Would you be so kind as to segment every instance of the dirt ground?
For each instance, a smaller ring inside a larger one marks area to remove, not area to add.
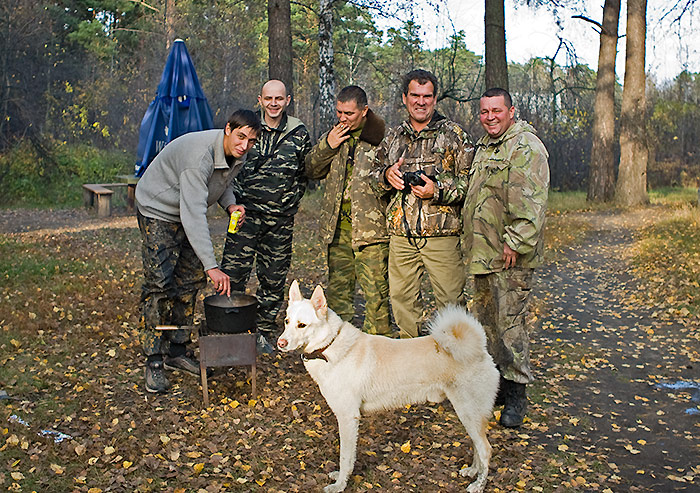
[[[532,335],[532,351],[536,382],[528,388],[531,404],[527,422],[518,430],[503,430],[493,421],[488,435],[494,449],[487,491],[562,491],[645,492],[700,491],[700,394],[698,368],[700,349],[697,318],[676,318],[658,307],[640,305],[635,294],[639,284],[630,273],[630,262],[635,236],[641,227],[652,219],[659,209],[646,209],[630,213],[592,212],[576,214],[591,227],[582,243],[565,248],[555,259],[539,270],[536,291],[536,327]],[[311,472],[313,467],[331,471],[337,452],[337,438],[333,419],[297,357],[261,357],[259,379],[262,401],[266,398],[287,409],[273,408],[256,411],[258,417],[269,412],[281,425],[256,432],[258,437],[245,442],[247,453],[279,462],[286,460],[271,451],[280,443],[290,445],[281,422],[288,420],[321,424],[305,433],[306,447],[287,460],[302,465],[287,474],[271,473],[260,480],[218,490],[211,487],[211,477],[200,476],[181,486],[201,491],[315,491],[328,480],[325,474]],[[455,466],[450,444],[441,443],[440,428],[453,432],[454,415],[441,407],[420,407],[399,413],[385,413],[363,420],[355,474],[358,478],[347,491],[457,491],[467,483],[445,468]],[[100,229],[132,230],[136,227],[135,218],[121,212],[107,220],[97,219],[82,210],[52,211],[0,210],[0,233],[14,236],[50,231],[55,235]],[[140,409],[158,410],[178,402],[198,402],[199,387],[190,379],[177,380],[175,394],[165,397],[143,396],[139,389],[141,372],[128,375],[127,400]],[[241,393],[240,370],[214,377],[216,395],[236,395]],[[426,455],[393,462],[367,451],[382,449],[386,455],[397,453],[397,446],[407,441]],[[289,278],[301,278],[307,294],[324,276],[323,272],[309,272],[308,266],[294,265]],[[105,491],[132,491],[138,488],[123,478],[112,483]],[[217,242],[222,240],[226,220],[211,217],[211,226]],[[170,418],[176,428],[189,421],[189,414],[178,414]],[[313,214],[304,219],[303,227],[310,232],[315,229]],[[141,445],[145,452],[159,445],[157,436]],[[116,403],[111,381],[107,392],[109,405],[130,406]],[[219,424],[201,425],[214,434],[224,421],[219,413]],[[146,455],[144,468],[158,469]],[[238,424],[238,416],[222,426]],[[173,471],[164,477],[181,478]],[[3,388],[10,395],[12,386]]]

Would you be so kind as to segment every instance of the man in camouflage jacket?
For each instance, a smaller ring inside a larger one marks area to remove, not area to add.
[[[524,122],[515,122],[511,96],[503,89],[496,88],[486,91],[480,100],[480,120],[487,134],[476,143],[476,153],[470,175],[464,214],[465,248],[471,256],[469,267],[475,279],[475,293],[472,309],[486,330],[489,351],[499,369],[502,379],[497,404],[505,404],[501,417],[501,424],[508,427],[517,427],[522,423],[527,409],[526,384],[533,381],[529,358],[529,337],[526,322],[534,268],[542,264],[543,234],[549,182],[548,153],[530,125]]]
[[[409,119],[390,132],[379,148],[372,173],[372,184],[378,191],[388,195],[390,202],[387,210],[388,232],[390,236],[389,273],[390,296],[394,316],[402,337],[418,337],[423,313],[420,284],[424,271],[429,276],[438,309],[449,303],[462,303],[466,275],[459,245],[461,229],[461,208],[466,192],[467,178],[473,155],[471,139],[459,125],[446,119],[435,111],[438,85],[434,74],[423,70],[414,70],[403,78],[403,101],[408,111]],[[412,183],[405,182],[411,175],[416,180]]]
[[[259,284],[256,295],[259,301],[257,318],[258,350],[264,352],[273,352],[273,347],[266,341],[275,336],[276,318],[284,299],[284,288],[291,261],[294,219],[300,201],[305,191],[304,160],[311,147],[308,133],[302,121],[286,114],[286,109],[291,100],[284,83],[278,80],[270,80],[263,85],[258,101],[261,107],[262,130],[255,145],[248,154],[248,159],[233,183],[233,191],[238,203],[245,207],[245,219],[237,232],[227,234],[222,261],[222,270],[231,277],[232,290],[244,291],[255,261],[256,273]]]
[[[385,122],[369,109],[365,91],[357,86],[348,86],[338,93],[336,107],[339,123],[322,137],[306,158],[306,172],[310,179],[325,179],[325,190],[320,222],[321,241],[327,248],[327,258],[329,273],[329,285],[326,293],[329,305],[343,320],[351,321],[355,313],[354,298],[357,282],[365,298],[365,314],[363,330],[371,334],[391,335],[388,298],[389,292],[387,276],[388,238],[386,227],[386,201],[377,195],[367,182],[374,160],[377,146],[385,135]]]

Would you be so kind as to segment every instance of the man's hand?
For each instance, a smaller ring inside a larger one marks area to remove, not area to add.
[[[404,190],[404,185],[402,173],[399,171],[399,167],[403,164],[404,160],[403,158],[399,158],[399,160],[385,171],[385,178],[387,182],[394,188],[398,190]]]
[[[212,281],[216,290],[218,294],[223,295],[230,296],[231,290],[230,280],[229,276],[222,271],[218,268],[213,268],[205,271]]]
[[[421,186],[417,186],[411,185],[411,189],[413,194],[417,197],[423,199],[429,199],[433,197],[435,193],[435,182],[426,175],[421,173],[421,178],[424,180],[425,184]]]
[[[510,248],[507,244],[504,243],[503,253],[502,257],[504,261],[504,269],[508,269],[511,267],[515,266],[518,253]]]
[[[342,123],[338,123],[330,130],[327,136],[327,141],[329,145],[332,149],[338,148],[344,141],[348,140],[352,136],[348,133],[349,129],[349,125]]]
[[[235,211],[240,211],[241,214],[238,220],[238,224],[241,225],[245,220],[245,207],[241,205],[230,205],[227,209],[229,216]]]

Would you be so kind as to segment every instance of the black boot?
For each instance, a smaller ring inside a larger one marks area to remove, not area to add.
[[[495,399],[494,406],[501,406],[505,404],[505,394],[506,380],[502,377],[504,376],[500,376],[500,381],[498,391]]]
[[[523,422],[527,408],[527,404],[526,385],[508,380],[504,380],[505,386],[505,403],[504,408],[501,414],[500,423],[503,427],[512,428],[519,427]]]

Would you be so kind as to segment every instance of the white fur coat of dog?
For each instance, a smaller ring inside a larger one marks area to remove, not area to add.
[[[317,286],[310,299],[304,299],[296,279],[290,288],[284,331],[276,344],[281,351],[301,350],[305,366],[337,418],[340,438],[340,453],[339,470],[330,476],[337,481],[323,489],[326,493],[343,491],[355,464],[359,421],[362,413],[400,408],[407,405],[441,401],[449,399],[472,441],[474,450],[472,465],[461,469],[459,474],[477,478],[466,488],[469,493],[483,492],[492,449],[485,434],[499,384],[499,373],[486,349],[486,338],[481,324],[461,307],[449,306],[439,311],[431,325],[430,335],[412,339],[397,339],[365,334],[351,324],[343,321],[328,307],[322,287]]]

